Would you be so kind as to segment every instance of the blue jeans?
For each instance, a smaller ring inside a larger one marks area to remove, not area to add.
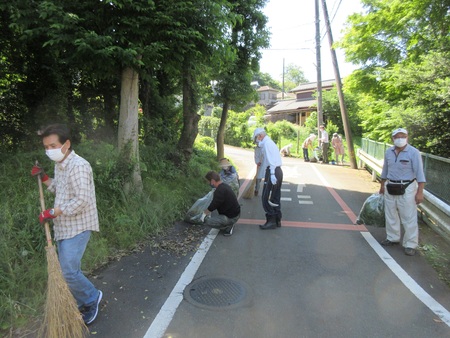
[[[58,253],[60,263],[63,275],[70,290],[77,302],[78,307],[85,305],[89,305],[95,302],[98,296],[99,291],[95,287],[84,275],[81,270],[81,261],[91,234],[91,231],[85,231],[72,238],[57,241]]]

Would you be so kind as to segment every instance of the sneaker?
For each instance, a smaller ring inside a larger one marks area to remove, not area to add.
[[[98,313],[99,305],[102,298],[102,291],[99,290],[99,293],[97,298],[93,304],[89,306],[85,306],[82,312],[82,316],[85,323],[87,325],[91,324],[96,318]]]
[[[233,224],[232,226],[230,226],[224,229],[223,234],[225,236],[231,236],[233,232],[234,226]]]
[[[416,252],[416,250],[412,248],[405,248],[404,253],[405,251],[405,255],[412,256],[414,256]]]
[[[391,246],[399,244],[399,242],[393,242],[387,239],[386,239],[381,242],[380,243],[381,245],[386,246]]]

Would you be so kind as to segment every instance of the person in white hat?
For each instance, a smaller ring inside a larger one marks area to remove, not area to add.
[[[381,184],[379,192],[385,196],[385,220],[387,238],[380,243],[384,246],[392,246],[400,243],[401,231],[400,224],[402,224],[404,229],[403,241],[402,242],[405,254],[411,256],[415,255],[418,244],[418,236],[417,205],[423,201],[423,191],[426,180],[424,174],[422,160],[419,150],[408,144],[408,133],[406,129],[402,128],[398,128],[392,132],[392,138],[394,145],[388,149],[385,154],[383,167],[381,175]]]
[[[258,146],[262,148],[266,165],[265,174],[264,186],[262,194],[262,202],[264,210],[266,214],[266,224],[260,225],[260,229],[264,230],[269,229],[275,229],[281,225],[281,217],[282,217],[280,204],[281,196],[281,188],[283,177],[283,172],[281,168],[282,162],[278,147],[275,144],[266,133],[263,128],[257,128],[254,132],[253,137]]]

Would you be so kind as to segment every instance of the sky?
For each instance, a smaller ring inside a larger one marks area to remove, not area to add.
[[[269,49],[262,51],[262,58],[260,62],[260,72],[269,73],[276,81],[282,81],[283,65],[283,59],[286,67],[290,64],[301,67],[307,79],[311,82],[317,82],[315,39],[315,0],[269,0],[263,11],[268,18],[268,25],[271,35]],[[362,6],[359,0],[327,0],[326,3],[331,25],[333,40],[337,41],[343,35],[342,30],[348,16],[356,12],[362,12]],[[334,79],[334,74],[328,38],[321,4],[322,0],[319,0],[321,41],[321,72],[322,80]],[[341,79],[349,74],[358,67],[345,62],[344,52],[338,49],[336,52]]]

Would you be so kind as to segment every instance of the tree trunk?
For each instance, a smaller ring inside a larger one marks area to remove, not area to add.
[[[189,161],[193,151],[193,147],[198,131],[198,123],[201,117],[197,114],[198,108],[198,100],[196,86],[196,82],[193,74],[189,67],[184,67],[183,74],[183,127],[178,144],[184,163]]]
[[[138,122],[138,87],[139,75],[134,69],[127,67],[122,72],[120,110],[118,136],[118,145],[121,155],[128,164],[133,165],[133,171],[129,181],[125,183],[125,191],[128,192],[136,191],[141,192],[143,188],[139,162],[139,150],[138,137],[139,133]]]
[[[225,100],[223,104],[222,114],[218,131],[217,136],[217,158],[220,159],[225,157],[224,150],[224,143],[225,131],[227,119],[229,104],[228,100]]]

